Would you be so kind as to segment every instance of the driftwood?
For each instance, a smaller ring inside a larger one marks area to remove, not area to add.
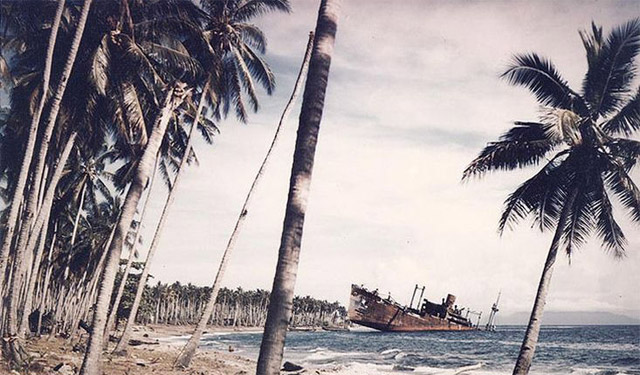
[[[134,339],[130,339],[128,343],[129,346],[151,345],[159,345],[159,342],[157,341],[145,341]]]

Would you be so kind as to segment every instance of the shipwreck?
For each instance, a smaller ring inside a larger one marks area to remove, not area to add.
[[[455,305],[456,297],[450,293],[439,305],[423,298],[425,288],[416,286],[409,306],[402,305],[393,300],[390,295],[386,298],[381,297],[377,290],[371,291],[363,287],[354,284],[351,288],[351,293],[348,314],[350,321],[356,324],[382,331],[395,332],[442,331],[462,331],[478,329],[478,324],[474,325],[471,320],[470,316],[477,316],[479,324],[481,314],[466,308],[459,308]],[[413,302],[418,290],[422,290],[415,307]]]

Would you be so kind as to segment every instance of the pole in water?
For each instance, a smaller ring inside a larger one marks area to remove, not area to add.
[[[490,315],[488,319],[488,321],[485,327],[486,332],[487,331],[495,331],[495,319],[496,315],[499,310],[498,305],[500,299],[501,291],[500,291],[497,298],[496,302],[492,305]]]

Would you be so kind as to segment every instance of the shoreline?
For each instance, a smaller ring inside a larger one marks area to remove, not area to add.
[[[135,326],[131,339],[142,341],[141,345],[129,346],[127,356],[118,356],[110,353],[116,343],[109,343],[109,350],[103,353],[104,374],[113,375],[143,375],[152,374],[163,375],[182,374],[205,375],[234,375],[255,373],[256,362],[241,355],[215,350],[198,350],[189,368],[184,370],[173,369],[173,363],[181,347],[169,341],[173,338],[189,336],[195,326],[147,325],[149,326]],[[59,337],[49,339],[46,335],[40,338],[31,338],[27,340],[26,350],[32,356],[27,374],[32,375],[70,375],[78,373],[82,363],[87,336],[85,333],[79,340],[69,341]],[[257,330],[239,329],[222,329],[228,327],[217,327],[209,330],[208,334],[219,332],[248,332]],[[15,375],[23,373],[10,370],[3,360],[0,372]]]
[[[131,339],[140,341],[140,345],[129,346],[126,356],[113,355],[110,351],[115,347],[115,343],[111,342],[108,350],[103,353],[104,374],[113,375],[171,375],[178,374],[201,375],[246,375],[255,373],[256,361],[243,355],[212,348],[204,350],[199,348],[188,369],[173,369],[173,363],[183,343],[172,341],[177,338],[185,338],[190,336],[195,326],[185,325],[180,326],[166,325],[147,325],[145,326],[135,326]],[[26,348],[31,357],[27,373],[31,375],[69,375],[78,374],[82,363],[87,337],[85,333],[80,338],[71,342],[60,337],[49,338],[45,336],[38,338],[27,339]],[[204,334],[249,333],[260,333],[264,330],[260,327],[221,327],[211,326]],[[3,359],[0,363],[0,373],[18,375],[24,373],[9,369]],[[327,370],[315,369],[306,369],[295,373],[305,373],[324,374]]]

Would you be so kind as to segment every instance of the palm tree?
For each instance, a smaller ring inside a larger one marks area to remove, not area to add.
[[[271,94],[275,86],[273,73],[260,54],[264,54],[266,49],[266,40],[262,31],[255,25],[247,22],[252,19],[271,11],[290,12],[289,0],[270,0],[232,1],[202,0],[201,5],[206,14],[204,21],[204,31],[201,38],[195,39],[188,45],[194,56],[206,66],[214,77],[212,91],[219,101],[210,103],[218,117],[225,115],[232,109],[240,121],[247,122],[247,113],[243,98],[243,91],[248,97],[252,110],[257,111],[259,106],[255,80]]]
[[[257,365],[257,375],[272,375],[279,374],[283,353],[287,326],[291,316],[293,295],[300,251],[304,221],[311,180],[318,135],[321,121],[332,53],[337,27],[340,0],[322,0],[319,12],[315,33],[315,37],[303,99],[290,181],[290,185],[276,272],[271,293],[269,307]]]
[[[7,323],[5,329],[5,335],[6,339],[3,340],[3,352],[10,363],[15,363],[20,365],[26,360],[27,355],[23,348],[22,342],[22,338],[18,329],[18,306],[20,289],[21,285],[17,283],[17,276],[19,268],[16,267],[11,279],[12,285],[18,285],[8,290]],[[53,175],[52,180],[59,179],[63,171],[64,167],[73,147],[77,134],[73,133],[68,139],[64,149],[61,154]],[[50,189],[44,199],[43,207],[47,207],[53,199],[52,189]],[[41,223],[39,227],[35,227],[35,233],[40,233]]]
[[[71,260],[78,232],[80,215],[84,209],[85,196],[89,198],[90,207],[97,208],[101,200],[107,200],[111,199],[111,192],[105,183],[110,179],[110,175],[105,169],[107,160],[112,157],[113,152],[103,145],[95,151],[86,144],[77,144],[76,149],[76,155],[70,162],[71,166],[60,180],[60,185],[63,186],[60,200],[65,200],[65,196],[69,196],[72,201],[79,201],[70,242],[70,250],[67,257],[67,262],[62,278],[67,279],[69,272]],[[39,267],[39,261],[35,261],[28,288],[26,291],[22,317],[19,329],[20,335],[28,330],[28,317],[31,311],[35,281]],[[46,236],[50,208],[48,206],[41,213],[44,217],[42,228],[41,247],[36,253],[36,259],[40,259],[42,252],[43,240]],[[34,246],[38,236],[31,236],[27,250],[28,254]]]
[[[53,61],[53,56],[59,27],[65,2],[64,0],[59,0],[55,15],[52,23],[42,78],[42,91],[37,111],[32,116],[28,137],[20,170],[10,203],[9,212],[4,233],[4,237],[0,251],[0,281],[0,286],[3,285],[8,258],[16,223],[18,216],[20,203],[23,199],[29,170],[35,147],[38,125],[47,97]]]
[[[78,202],[77,207],[70,244],[72,248],[75,245],[79,221],[82,213],[85,208],[85,199],[88,198],[90,207],[97,207],[100,199],[109,199],[111,196],[111,192],[106,183],[111,179],[111,174],[105,169],[108,161],[112,158],[114,154],[113,150],[103,144],[96,148],[93,145],[85,144],[77,145],[75,158],[72,161],[72,167],[64,177],[60,183],[64,188],[63,196],[68,196],[72,202]],[[68,265],[64,272],[65,278],[69,273]]]
[[[81,13],[61,77],[55,92],[51,99],[49,112],[45,124],[44,132],[41,141],[33,172],[33,182],[26,200],[24,216],[24,222],[18,237],[16,247],[16,255],[14,267],[17,275],[16,283],[11,282],[14,288],[19,288],[24,277],[24,264],[23,260],[25,252],[25,248],[29,239],[29,231],[38,209],[38,195],[40,191],[39,185],[42,180],[51,139],[60,109],[63,96],[73,68],[88,15],[91,4],[91,0],[84,0]],[[9,312],[11,315],[11,308]]]
[[[56,121],[61,102],[76,56],[88,14],[91,0],[85,0],[63,72],[54,95],[51,100],[50,108],[34,169],[31,188],[25,201],[24,218],[17,241],[9,294],[9,302],[7,306],[7,325],[4,330],[4,336],[10,338],[9,350],[5,351],[8,361],[21,363],[24,358],[23,349],[20,348],[21,344],[18,329],[18,303],[23,281],[26,276],[28,264],[25,260],[26,248],[29,238],[32,223],[38,207],[38,195],[40,191],[39,185],[42,180],[50,140]],[[12,202],[12,206],[18,206],[18,202]],[[10,243],[10,239],[6,238],[5,243]],[[56,188],[52,185],[51,189]],[[41,233],[37,231],[32,233]]]
[[[139,200],[152,172],[160,145],[165,134],[167,126],[175,109],[181,105],[188,93],[185,83],[177,82],[168,88],[155,124],[137,168],[136,173],[127,193],[113,239],[109,248],[104,270],[101,277],[98,297],[92,320],[92,330],[87,351],[84,358],[81,370],[81,375],[98,375],[100,371],[100,361],[103,344],[103,336],[107,321],[108,310],[122,248],[123,241],[136,210]]]
[[[189,366],[191,360],[195,353],[201,337],[211,316],[216,303],[221,282],[230,256],[244,223],[253,194],[261,180],[272,152],[278,140],[281,128],[284,122],[287,118],[298,96],[302,83],[303,78],[306,74],[311,52],[311,48],[313,44],[313,33],[310,33],[309,39],[301,67],[291,96],[285,108],[281,117],[270,146],[250,188],[238,218],[223,255],[211,289],[211,293],[206,306],[198,323],[192,335],[181,351],[175,362],[174,366],[185,368]]]
[[[570,88],[550,61],[535,54],[515,55],[513,65],[502,75],[510,83],[528,88],[544,108],[543,114],[538,122],[518,122],[497,141],[488,144],[476,159],[464,171],[463,180],[494,170],[513,170],[546,162],[538,173],[518,187],[507,199],[499,225],[499,233],[530,216],[542,231],[554,229],[554,234],[543,270],[527,329],[513,374],[527,374],[530,368],[538,338],[543,311],[558,250],[563,249],[569,257],[593,232],[601,239],[603,248],[617,258],[624,257],[626,241],[624,234],[614,217],[611,196],[615,197],[630,214],[632,221],[640,222],[640,192],[628,174],[640,158],[640,142],[615,136],[621,134],[627,136],[640,129],[640,88],[633,94],[631,87],[636,65],[635,59],[640,51],[640,19],[635,19],[611,31],[607,39],[603,38],[602,29],[593,24],[591,32],[580,32],[587,55],[588,68],[580,94]]]
[[[140,216],[139,223],[136,228],[135,234],[129,249],[129,254],[118,289],[115,299],[113,303],[111,312],[109,315],[106,326],[104,336],[105,348],[108,343],[109,335],[115,323],[119,305],[124,292],[130,271],[133,264],[133,259],[137,252],[136,248],[140,239],[140,233],[147,211],[150,195],[153,189],[156,175],[158,169],[157,164],[153,170],[149,185],[147,189],[148,190]],[[156,159],[156,164],[159,162]]]
[[[148,253],[127,324],[115,349],[116,353],[125,353],[132,330],[155,252],[165,223],[176,195],[177,188],[191,152],[192,136],[198,124],[206,100],[221,97],[225,116],[232,102],[235,107],[237,117],[242,121],[246,121],[247,117],[242,98],[242,84],[255,112],[258,108],[258,101],[255,89],[254,78],[258,80],[270,95],[275,84],[273,75],[268,66],[251,47],[256,46],[261,54],[265,52],[266,41],[263,34],[256,26],[246,23],[250,19],[269,10],[289,11],[289,0],[261,0],[248,3],[238,2],[204,1],[202,5],[206,12],[205,27],[202,37],[184,43],[192,48],[192,54],[203,61],[202,65],[206,66],[210,69],[207,81],[203,86],[195,115],[192,118],[192,125],[186,140],[185,150],[176,171],[176,175],[168,195]],[[219,112],[220,104],[212,102],[213,108]],[[209,90],[213,91],[213,95],[209,95]]]

